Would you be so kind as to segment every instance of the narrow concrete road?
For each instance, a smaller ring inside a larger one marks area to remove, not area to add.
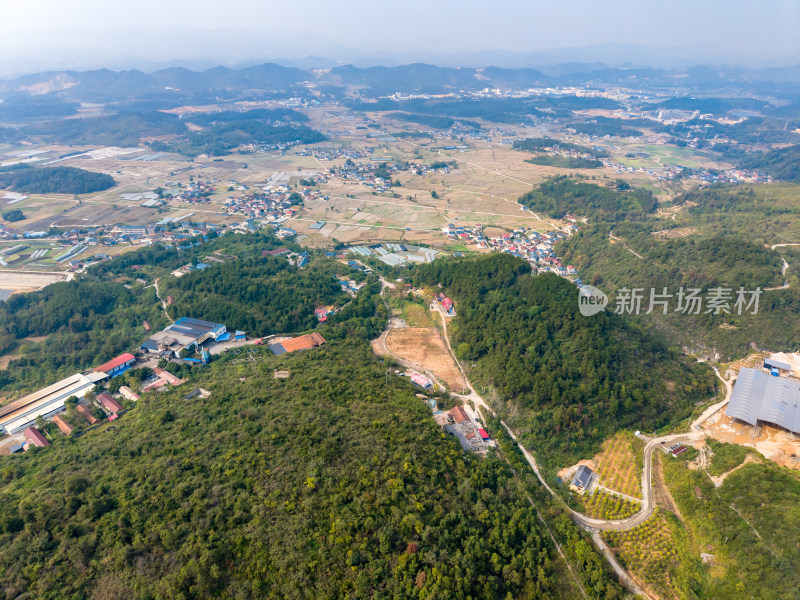
[[[174,323],[174,320],[170,316],[167,310],[167,304],[165,300],[161,298],[158,285],[160,278],[156,278],[153,285],[155,289],[156,295],[161,304],[163,312],[170,323]]]
[[[633,579],[616,558],[616,557],[603,539],[599,532],[593,530],[592,535],[593,541],[600,550],[614,571],[625,584],[628,589],[636,595],[648,598],[649,597]]]
[[[712,368],[717,376],[726,388],[726,395],[724,399],[706,408],[703,412],[690,426],[691,431],[701,430],[703,423],[721,409],[729,402],[733,390],[732,381],[734,377],[734,373],[730,370],[726,371],[727,380],[721,375],[718,368],[714,366]]]
[[[645,593],[616,559],[599,534],[599,529],[616,529],[625,527],[614,526],[613,522],[591,519],[570,509],[564,505],[569,510],[574,520],[582,526],[592,532],[592,536],[595,543],[607,560],[626,588],[635,594],[648,598]],[[443,336],[448,350],[459,369],[467,386],[470,391],[470,395],[453,395],[464,400],[471,400],[495,416],[496,414],[475,390],[452,349],[447,331],[447,319],[442,308],[434,302],[433,307],[439,314],[442,320]],[[537,462],[527,449],[520,443],[515,434],[507,424],[501,420],[501,424],[518,447],[533,470],[542,486],[549,492],[551,496],[563,504],[563,500],[549,485],[543,476]],[[645,472],[649,484],[650,478],[650,472],[645,461]],[[640,523],[652,514],[652,505],[648,514],[640,519]],[[551,533],[551,536],[561,554],[561,550]],[[567,561],[570,571],[574,573],[571,566]],[[589,526],[590,520],[596,524]],[[652,504],[652,490],[650,496]],[[637,514],[642,515],[644,511]]]

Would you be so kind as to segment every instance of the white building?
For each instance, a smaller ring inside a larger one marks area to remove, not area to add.
[[[0,408],[0,433],[13,434],[35,424],[37,417],[47,418],[65,409],[65,401],[72,396],[83,398],[86,393],[94,388],[96,383],[108,377],[105,373],[92,373],[85,375],[78,373]]]

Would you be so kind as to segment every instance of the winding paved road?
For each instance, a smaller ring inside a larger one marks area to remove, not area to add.
[[[603,528],[589,526],[581,519],[590,519],[569,509],[574,519],[582,526],[591,531],[593,540],[626,588],[635,594],[647,598],[649,597],[622,566],[602,539],[598,531]],[[443,331],[443,336],[448,350],[459,369],[467,386],[470,391],[470,395],[463,395],[451,394],[464,400],[472,400],[496,417],[496,413],[488,406],[483,398],[476,392],[459,361],[452,350],[447,329],[447,317],[439,304],[433,302],[432,306],[441,316]],[[514,433],[502,419],[500,421],[502,425],[521,451],[542,485],[553,497],[563,504],[563,500],[549,485],[543,476],[535,459],[519,441]],[[585,595],[585,591],[569,563],[565,558],[566,563]],[[550,532],[551,537],[563,558],[564,556],[559,544]],[[549,528],[537,509],[537,513],[549,532]],[[533,504],[532,498],[528,500]]]
[[[600,531],[622,531],[632,529],[647,520],[655,510],[652,481],[652,455],[656,449],[668,443],[686,443],[706,437],[706,432],[701,428],[702,423],[726,405],[732,393],[732,372],[727,372],[728,379],[723,378],[716,367],[712,367],[716,375],[726,387],[726,395],[724,399],[708,407],[690,426],[689,432],[663,436],[649,440],[644,448],[642,482],[642,507],[640,511],[627,519],[615,520],[606,520],[589,517],[566,506],[575,521],[592,533],[593,539],[614,570],[630,590],[646,597],[647,595],[618,562],[600,535]],[[459,369],[470,392],[468,395],[454,395],[464,400],[471,400],[495,416],[496,414],[475,390],[451,348],[447,327],[447,318],[439,305],[435,303],[431,306],[441,315],[444,339],[448,350]],[[557,500],[563,504],[563,500],[547,483],[534,457],[520,442],[515,434],[507,424],[501,420],[501,424],[519,448],[543,487]]]

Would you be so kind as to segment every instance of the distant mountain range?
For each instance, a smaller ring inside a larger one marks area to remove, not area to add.
[[[171,67],[148,73],[137,70],[52,71],[0,81],[0,94],[48,94],[54,92],[66,100],[84,102],[169,101],[201,100],[210,96],[226,97],[248,91],[266,95],[293,90],[305,90],[305,82],[312,82],[321,89],[332,90],[346,86],[362,88],[375,96],[395,93],[435,93],[501,88],[523,89],[527,87],[550,86],[616,85],[637,89],[669,88],[689,93],[693,90],[727,90],[732,93],[753,92],[796,95],[800,78],[800,66],[753,69],[700,66],[670,69],[609,67],[599,64],[568,63],[548,68],[546,72],[529,68],[465,68],[443,67],[420,63],[390,67],[357,67],[350,65],[308,70],[274,63],[266,63],[237,69],[220,66],[197,72],[183,67]]]

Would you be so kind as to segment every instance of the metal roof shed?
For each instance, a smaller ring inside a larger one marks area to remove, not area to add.
[[[771,422],[791,431],[794,426],[795,418],[800,390],[800,386],[795,382],[786,378],[767,377],[767,381],[764,390],[764,395],[758,416],[758,420]]]
[[[725,414],[754,426],[756,425],[766,385],[771,378],[763,372],[751,368],[743,367],[740,371]]]
[[[769,369],[771,368],[775,368],[786,371],[792,371],[791,365],[787,363],[782,362],[778,361],[768,358],[764,359],[764,367]]]

